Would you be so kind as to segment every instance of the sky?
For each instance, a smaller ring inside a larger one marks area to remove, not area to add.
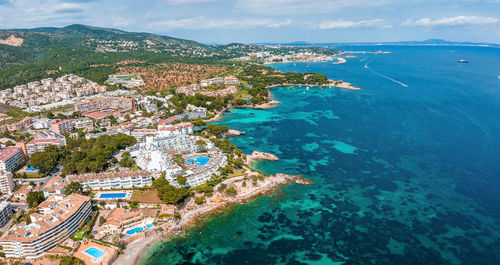
[[[306,41],[311,42],[375,42],[421,40],[436,38],[454,41],[466,41],[500,43],[500,0],[315,0],[0,0],[0,28],[4,29],[9,28],[61,27],[72,24],[81,24],[140,32],[147,32],[194,40],[205,43],[222,43],[241,42],[245,43]]]

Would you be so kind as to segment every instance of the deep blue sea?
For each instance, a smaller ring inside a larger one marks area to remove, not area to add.
[[[427,47],[378,46],[374,47],[338,47],[343,50],[385,50],[392,54],[353,54],[357,58],[347,58],[346,64],[318,63],[277,64],[273,66],[281,71],[324,73],[331,79],[348,81],[364,90],[354,91],[331,88],[280,87],[272,89],[273,98],[284,103],[270,110],[236,109],[227,113],[221,123],[247,133],[230,139],[246,153],[257,150],[276,154],[281,161],[257,163],[257,167],[267,173],[283,172],[293,174],[302,174],[316,183],[308,186],[294,185],[282,188],[280,192],[238,207],[230,214],[220,215],[192,233],[189,237],[158,244],[144,257],[143,264],[306,264],[318,265],[339,264],[486,264],[500,264],[500,49],[477,47]],[[469,60],[469,64],[457,64],[457,60],[463,58]]]

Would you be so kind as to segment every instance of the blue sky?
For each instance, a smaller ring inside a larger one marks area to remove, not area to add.
[[[260,0],[73,0],[0,0],[0,28],[27,28],[51,26],[63,26],[76,23],[134,31],[149,32],[194,40],[206,43],[253,42],[283,42],[298,41],[321,42],[339,42],[421,40],[432,38],[439,38],[455,41],[468,41],[500,43],[500,0],[405,0]]]

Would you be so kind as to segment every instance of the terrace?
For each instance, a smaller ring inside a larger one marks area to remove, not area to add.
[[[84,261],[88,265],[107,264],[111,264],[117,256],[119,250],[115,247],[101,245],[91,241],[88,241],[83,244],[80,247],[74,254],[74,256]]]

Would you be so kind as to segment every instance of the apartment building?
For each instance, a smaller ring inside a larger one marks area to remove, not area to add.
[[[15,146],[10,146],[0,151],[0,171],[11,172],[17,168],[24,163],[26,158],[21,147]]]
[[[94,125],[93,121],[89,118],[83,118],[76,120],[74,123],[74,127],[77,129],[94,129]]]
[[[181,134],[192,134],[194,131],[194,125],[190,123],[183,123],[179,124],[166,126],[164,126],[159,130],[158,131],[158,135],[164,137],[166,137]]]
[[[68,196],[58,195],[53,195],[43,202],[36,208],[36,212],[30,215],[31,223],[27,224],[24,222],[13,226],[5,233],[0,238],[0,243],[7,258],[25,258],[29,259],[40,258],[48,251],[57,246],[79,230],[85,223],[92,212],[90,198],[77,194],[72,194]]]
[[[64,146],[66,145],[66,141],[65,137],[53,131],[47,130],[42,130],[44,131],[39,131],[36,135],[35,133],[34,139],[27,144],[26,145],[27,152],[30,157],[33,153],[42,151],[48,146],[53,145],[59,147]]]
[[[10,219],[10,216],[13,211],[13,210],[10,203],[6,201],[2,201],[0,204],[0,227],[5,225]]]
[[[116,172],[95,173],[79,175],[70,175],[66,177],[68,183],[74,182],[78,182],[82,184],[86,188],[90,188],[91,190],[108,189],[115,189],[151,186],[153,181],[152,174],[148,171],[143,170],[141,171],[136,171]]]
[[[98,98],[86,100],[86,101],[75,104],[75,111],[78,111],[82,113],[89,112],[93,112],[107,109],[111,109],[132,110],[134,107],[134,99],[122,97],[101,97],[103,98]]]
[[[4,194],[11,194],[15,187],[15,185],[13,180],[12,173],[8,172],[0,172],[0,192]]]
[[[68,183],[64,178],[57,176],[52,178],[45,184],[41,190],[44,194],[45,198],[47,198],[53,195],[60,195],[64,194],[65,189],[68,184]]]
[[[73,129],[73,121],[69,119],[64,119],[62,120],[58,120],[54,122],[50,125],[50,130],[62,135],[63,134],[71,132]]]

